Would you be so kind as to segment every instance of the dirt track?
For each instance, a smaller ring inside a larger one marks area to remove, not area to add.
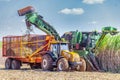
[[[24,65],[21,70],[5,70],[4,65],[4,60],[1,56],[1,53],[0,56],[0,80],[120,80],[120,74],[114,73],[97,72],[76,72],[78,71],[70,72],[58,72],[54,71],[56,72],[43,71],[39,69],[40,70],[31,70],[29,67],[29,66]]]
[[[120,75],[118,74],[107,73],[91,72],[44,72],[40,70],[26,70],[22,69],[24,70],[17,70],[19,71],[15,70],[1,70],[0,73],[1,73],[0,76],[0,80],[111,80],[115,79],[116,80],[120,80]]]

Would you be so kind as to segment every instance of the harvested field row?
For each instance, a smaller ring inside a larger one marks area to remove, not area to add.
[[[32,70],[28,68],[29,69],[22,68],[24,69],[18,70],[0,70],[0,80],[111,80],[115,79],[116,80],[120,80],[120,74],[107,73],[93,72],[52,72],[46,71],[36,70]]]

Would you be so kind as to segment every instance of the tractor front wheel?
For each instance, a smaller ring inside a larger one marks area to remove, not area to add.
[[[57,66],[57,70],[60,71],[67,71],[69,68],[68,60],[64,59],[66,58],[62,58],[58,60]]]

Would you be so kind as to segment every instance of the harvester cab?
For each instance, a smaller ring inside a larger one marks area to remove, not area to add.
[[[59,35],[55,29],[54,28],[54,27],[49,24],[42,19],[44,18],[36,13],[34,8],[30,6],[27,7],[19,10],[18,11],[19,16],[24,16],[25,14],[25,18],[27,29],[32,29],[30,28],[32,24],[33,25],[37,28],[41,30],[47,34],[48,35],[53,36],[55,40],[54,41],[50,41],[50,44],[48,44],[49,49],[43,56],[42,54],[42,59],[41,66],[43,70],[51,70],[55,67],[57,67],[57,70],[61,71],[61,70],[65,71],[63,70],[68,70],[69,68],[73,68],[73,67],[77,69],[78,70],[85,71],[86,69],[86,64],[84,60],[85,59],[80,58],[80,57],[77,53],[73,52],[70,52],[69,50],[68,43],[66,42],[61,42],[61,39]],[[34,56],[35,53],[36,54],[38,52],[40,52],[40,48],[36,51],[35,52],[34,54],[31,54],[33,55],[30,57]]]

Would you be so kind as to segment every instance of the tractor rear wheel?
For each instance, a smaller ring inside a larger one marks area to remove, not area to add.
[[[66,58],[62,58],[58,60],[57,66],[57,70],[60,71],[67,71],[69,68],[68,60],[64,59]]]
[[[41,68],[46,71],[47,70],[53,70],[53,64],[52,66],[53,62],[53,61],[50,55],[46,54],[45,56],[44,54],[41,64]]]
[[[13,70],[18,69],[20,69],[20,65],[21,67],[20,62],[21,61],[15,60],[14,61],[13,59],[12,64],[11,66]]]
[[[11,58],[7,58],[5,62],[5,69],[11,69],[12,58],[11,60]]]
[[[86,60],[85,62],[84,58],[80,58],[80,60],[82,63],[82,65],[79,65],[76,69],[80,71],[86,71]]]

